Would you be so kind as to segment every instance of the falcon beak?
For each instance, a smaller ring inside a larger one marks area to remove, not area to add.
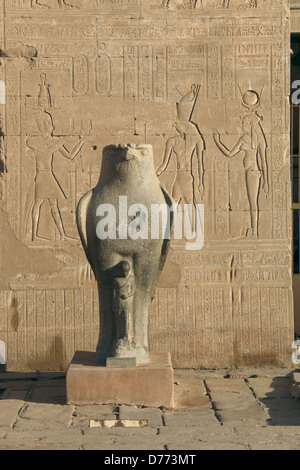
[[[124,150],[124,152],[122,152],[122,157],[125,161],[129,161],[133,159],[138,160],[140,160],[140,155],[138,150],[136,150],[136,145],[134,144],[129,144],[125,145],[121,145],[118,147]]]

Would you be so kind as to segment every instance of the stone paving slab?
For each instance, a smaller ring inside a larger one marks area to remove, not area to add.
[[[239,378],[237,377],[243,378],[247,377],[249,378],[262,377],[266,377],[272,378],[276,376],[285,377],[291,377],[293,370],[286,368],[273,368],[267,367],[269,368],[246,368],[234,369],[226,370],[224,376],[226,375],[232,378]]]
[[[153,427],[159,427],[163,425],[163,418],[162,411],[158,408],[155,409],[151,408],[142,408],[126,406],[121,406],[119,412],[119,420],[136,420],[134,419],[142,420],[148,420],[148,426]]]
[[[194,449],[201,450],[216,449],[225,450],[229,447],[241,450],[245,450],[243,444],[239,443],[230,429],[226,430],[219,424],[218,424],[212,428],[204,422],[201,426],[195,426],[190,428],[184,427],[168,427],[162,428],[159,436],[163,443],[167,448],[169,450],[190,450]]]
[[[11,390],[9,394],[9,400],[12,400],[25,401],[27,397],[28,393],[28,391],[26,390]]]
[[[266,450],[299,450],[300,436],[300,401],[292,397],[293,373],[278,370],[262,372],[258,371],[185,371],[175,371],[175,393],[176,407],[172,409],[111,405],[74,406],[65,404],[65,379],[63,375],[40,374],[32,375],[30,381],[27,374],[17,374],[17,380],[12,380],[13,375],[3,381],[3,374],[0,374],[0,389],[5,390],[0,396],[0,449],[27,450],[126,450],[181,451],[202,450]],[[90,419],[129,420],[148,419],[148,426],[141,428],[90,428]]]
[[[7,372],[5,373],[1,373],[0,376],[0,383],[5,382],[11,381],[15,382],[19,380],[25,381],[32,380],[38,380],[39,374],[38,372]],[[52,377],[56,375],[55,373],[51,373],[51,375],[48,375]],[[46,373],[43,373],[44,378]]]
[[[176,407],[178,409],[188,409],[196,407],[201,408],[210,408],[211,406],[210,400],[207,394],[203,379],[197,374],[192,372],[191,371],[189,375],[182,371],[180,372],[175,372],[174,377],[174,391]]]
[[[250,386],[253,390],[258,398],[266,398],[264,397],[273,398],[290,398],[291,394],[290,390],[291,378],[289,377],[276,376],[274,377],[264,377],[248,378],[247,381]]]
[[[18,380],[14,381],[10,380],[8,381],[0,381],[0,389],[8,389],[17,391],[18,390],[24,390],[28,391],[33,385],[33,384],[37,383],[36,381],[22,380]]]
[[[57,384],[55,387],[53,384],[50,386],[33,386],[30,397],[30,401],[38,403],[47,403],[52,404],[63,405],[67,403],[66,395],[65,384]]]
[[[219,426],[218,421],[216,417],[212,408],[207,410],[195,408],[195,409],[178,412],[171,412],[167,411],[164,415],[164,419],[165,425],[173,428],[178,427],[184,428],[189,427],[196,427],[200,425],[205,425],[210,427],[215,428]]]
[[[104,419],[111,420],[116,419],[117,415],[116,407],[112,405],[86,405],[84,406],[73,406],[72,419],[71,425],[75,428],[86,429],[88,428],[91,419],[97,420]]]
[[[21,400],[17,400],[14,399],[10,400],[0,400],[0,431],[2,427],[3,428],[10,428],[14,422],[19,412],[24,405],[24,402]]]
[[[149,427],[151,428],[135,428],[137,429],[121,428],[108,429],[102,428],[91,428],[84,431],[84,435],[82,437],[82,445],[85,450],[130,450],[133,446],[135,450],[147,450],[151,449],[156,450],[163,450],[160,440],[157,435],[157,432],[155,428]]]
[[[247,421],[252,422],[258,421],[263,423],[267,418],[265,410],[255,398],[253,394],[245,382],[243,378],[221,379],[215,378],[206,380],[207,387],[216,413],[222,423],[228,425],[228,424],[232,425],[236,422],[246,423]]]
[[[82,440],[82,435],[78,429],[49,429],[45,428],[44,430],[34,428],[34,425],[30,431],[20,430],[15,429],[6,435],[4,439],[0,439],[0,449],[8,448],[11,449],[17,444],[18,448],[22,449],[27,448],[27,449],[43,447],[51,448],[59,445],[63,445],[63,448],[68,447],[75,450],[80,447]]]
[[[282,426],[293,426],[300,425],[300,404],[291,398],[262,398],[261,401],[266,409],[269,416],[269,422],[271,425]]]
[[[64,429],[69,426],[73,410],[71,406],[65,406],[50,404],[32,403],[28,403],[17,421],[15,425],[15,430],[22,431],[30,431],[31,429],[40,430]]]
[[[266,425],[265,427],[256,426],[250,427],[239,427],[235,429],[236,437],[238,441],[247,443],[249,449],[256,450],[300,450],[300,426],[293,427],[273,426]]]

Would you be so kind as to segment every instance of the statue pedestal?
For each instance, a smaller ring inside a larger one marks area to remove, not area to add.
[[[170,354],[169,353],[149,352],[149,362],[145,364],[141,364],[134,366],[129,365],[124,367],[118,365],[111,367],[98,366],[96,363],[96,354],[92,352],[77,351],[75,354],[71,363],[68,368],[66,381],[67,391],[67,399],[69,404],[117,404],[140,405],[158,407],[162,406],[169,407],[174,407],[174,377]]]

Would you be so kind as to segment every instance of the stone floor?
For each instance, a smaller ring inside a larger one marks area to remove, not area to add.
[[[0,373],[0,450],[99,450],[114,451],[143,450],[166,451],[217,450],[300,450],[300,403],[294,376],[298,372],[284,369],[268,370],[254,370],[214,371],[175,370],[175,386],[176,408],[171,410],[167,409],[111,405],[75,406],[66,404],[65,383],[65,373]]]

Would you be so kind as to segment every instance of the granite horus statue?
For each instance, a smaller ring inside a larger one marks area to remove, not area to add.
[[[120,197],[125,198],[128,207],[144,207],[149,215],[154,204],[170,208],[173,204],[173,200],[159,182],[154,167],[152,146],[147,144],[128,144],[124,145],[109,146],[104,149],[100,178],[96,187],[83,196],[78,205],[77,212],[77,224],[81,240],[88,260],[92,268],[98,283],[100,310],[100,333],[96,353],[97,363],[105,366],[107,358],[135,358],[137,363],[146,363],[148,359],[148,321],[150,305],[155,293],[155,289],[165,262],[171,238],[165,234],[175,224],[170,210],[168,221],[162,222],[157,237],[151,237],[150,229],[147,236],[126,236],[129,232],[124,231],[124,214],[119,205]],[[99,207],[108,207],[115,207],[116,219],[116,237],[99,237]],[[126,215],[126,223],[136,223],[129,211]],[[142,216],[139,211],[140,221]]]

